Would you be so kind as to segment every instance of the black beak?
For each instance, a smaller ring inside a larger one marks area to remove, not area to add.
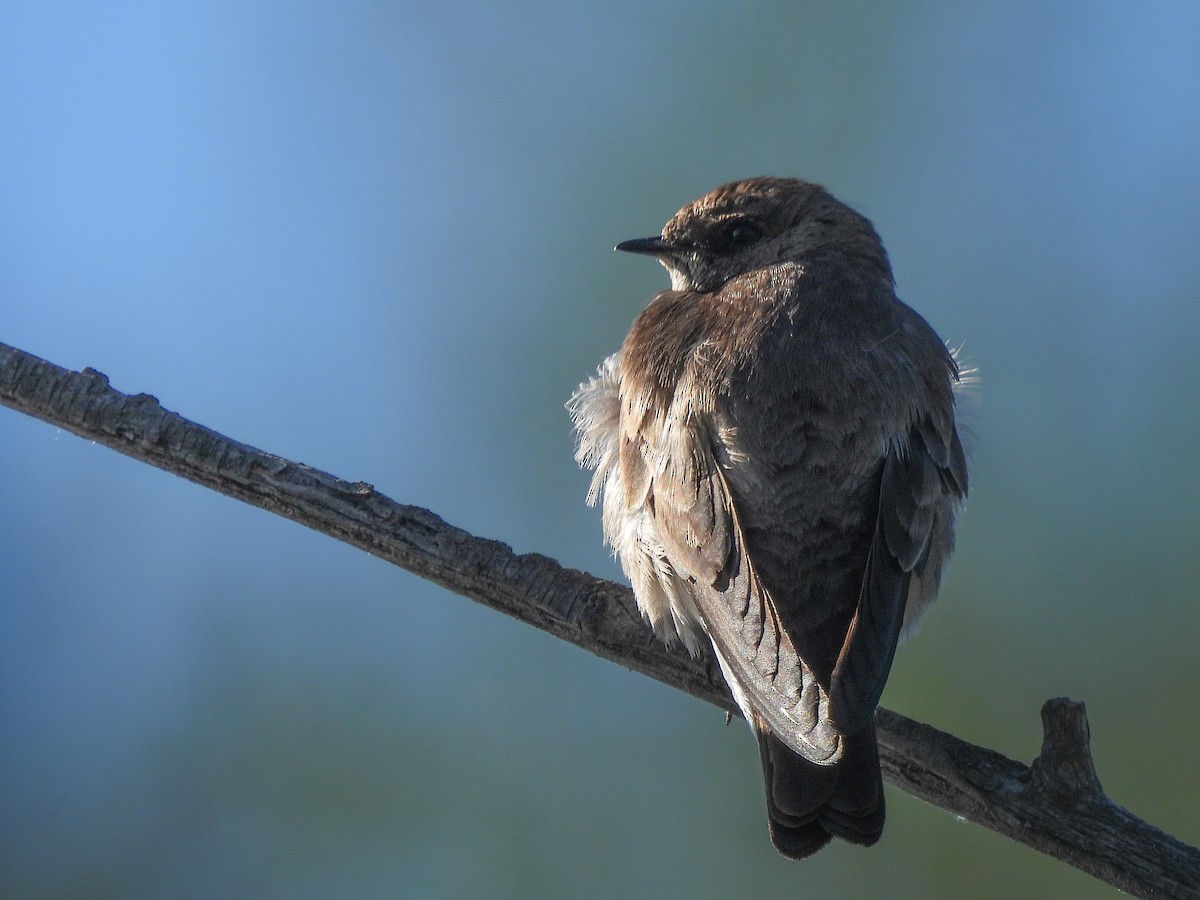
[[[669,243],[661,236],[650,237],[628,240],[618,244],[614,250],[649,255],[661,258],[669,258],[678,254],[681,248]]]

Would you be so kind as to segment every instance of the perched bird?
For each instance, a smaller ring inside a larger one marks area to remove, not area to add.
[[[672,290],[660,292],[637,318],[622,347],[568,403],[577,433],[579,464],[595,470],[588,501],[603,500],[603,531],[633,585],[638,605],[660,636],[697,653],[706,638],[760,746],[772,842],[785,857],[807,858],[836,837],[868,846],[880,839],[885,813],[874,718],[899,639],[933,599],[953,544],[954,519],[968,488],[966,461],[955,414],[960,375],[953,355],[922,317],[896,297],[889,261],[871,222],[814,184],[793,179],[757,178],[724,185],[681,209],[655,237],[625,241],[615,249],[655,256],[669,272]]]

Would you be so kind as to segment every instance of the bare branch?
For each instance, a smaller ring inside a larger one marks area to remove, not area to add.
[[[680,651],[666,650],[644,625],[628,588],[557,564],[538,554],[515,555],[507,545],[469,535],[422,508],[397,504],[362,482],[350,482],[237,442],[168,411],[151,395],[125,395],[111,388],[106,377],[90,368],[74,373],[0,343],[0,403],[255,506],[259,506],[358,547],[447,588],[736,714],[737,710],[711,656],[693,660]],[[1060,699],[1048,701],[1042,711],[1045,734],[1041,755],[1029,767],[882,708],[876,720],[885,777],[913,795],[1070,864],[1136,896],[1200,898],[1200,852],[1116,806],[1104,795],[1092,764],[1084,705]]]

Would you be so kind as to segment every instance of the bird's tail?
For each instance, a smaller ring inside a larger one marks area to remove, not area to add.
[[[788,858],[801,859],[816,853],[834,837],[865,846],[873,845],[881,837],[885,816],[885,806],[874,723],[869,721],[859,732],[845,737],[843,757],[833,766],[821,766],[804,759],[767,731],[757,732],[764,773],[771,839],[778,851]]]

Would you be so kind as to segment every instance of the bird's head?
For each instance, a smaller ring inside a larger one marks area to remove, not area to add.
[[[617,245],[616,250],[654,255],[669,272],[673,290],[716,291],[732,278],[786,261],[803,265],[825,252],[840,253],[865,260],[891,283],[891,272],[883,246],[869,221],[815,184],[795,179],[762,177],[730,183],[683,207],[664,227],[660,236],[630,240]]]

